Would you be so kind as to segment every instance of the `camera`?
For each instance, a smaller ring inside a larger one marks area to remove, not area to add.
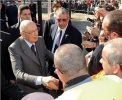
[[[86,19],[92,23],[96,22],[95,21],[95,19],[88,18]]]

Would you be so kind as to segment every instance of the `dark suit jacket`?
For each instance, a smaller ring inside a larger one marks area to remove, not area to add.
[[[1,93],[4,94],[9,97],[13,99],[14,100],[20,100],[27,94],[25,93],[18,88],[18,87],[14,85],[9,82],[8,83],[8,79],[7,81],[3,74],[1,71]],[[2,100],[4,100],[2,96],[1,99]]]
[[[1,33],[1,40],[2,38],[1,45],[1,68],[4,75],[7,79],[8,81],[11,80],[15,80],[15,79],[12,69],[11,65],[10,58],[8,50],[8,48],[11,43],[11,38],[10,34],[6,34],[2,32]],[[4,20],[0,20],[1,26],[1,30],[7,32],[7,28],[6,24]]]
[[[8,31],[11,35],[12,42],[14,42],[19,36],[20,38],[20,29],[19,31],[20,23],[20,19],[18,19],[18,23],[17,23],[9,28]],[[41,36],[41,31],[39,31],[39,36]],[[36,24],[39,29],[40,25],[38,24]]]
[[[48,47],[48,40],[49,42],[48,38],[49,40],[49,36],[51,25],[55,24],[55,18],[53,17],[45,21],[44,27],[43,30],[43,35],[42,35],[44,39],[46,47],[47,45]],[[71,24],[71,20],[69,20],[70,25]]]
[[[98,45],[94,51],[88,65],[88,72],[90,76],[91,74],[91,76],[98,73],[99,72],[103,69],[102,66],[103,65],[99,62],[101,58],[102,54],[102,50],[104,46],[103,44],[99,45]]]
[[[45,43],[46,47],[48,43],[49,34],[51,25],[54,24],[55,24],[55,18],[53,17],[45,21],[44,27],[43,30],[43,36]]]
[[[18,14],[17,6],[16,8],[14,5],[11,5],[7,7],[6,10],[6,14],[8,18],[8,22],[9,26],[11,26],[17,23],[18,19],[17,20]]]
[[[76,45],[80,47],[81,48],[83,47],[81,46],[82,40],[82,36],[80,32],[74,27],[70,24],[68,24],[67,28],[61,42],[61,45],[71,43]],[[49,41],[48,42],[47,49],[51,51],[53,46],[54,38],[55,40],[55,35],[57,31],[58,27],[57,24],[53,24],[50,29],[49,40],[48,38]]]
[[[1,19],[2,19],[6,21],[5,15],[6,13],[6,7],[3,3],[2,5],[1,12]]]
[[[39,91],[43,91],[43,89],[42,85],[35,85],[35,81],[37,78],[37,76],[46,76],[45,64],[45,59],[48,60],[53,60],[53,54],[46,49],[43,38],[41,37],[39,37],[37,42],[35,43],[36,47],[36,50],[37,58],[22,37],[20,37],[9,46],[9,50],[12,66],[17,82],[18,86],[24,91],[27,93],[35,92]]]
[[[67,4],[68,3],[64,2],[62,4],[62,8],[63,6],[66,10],[67,8]]]
[[[36,14],[36,4],[33,3],[32,5],[30,4],[29,6],[33,16],[34,15]]]

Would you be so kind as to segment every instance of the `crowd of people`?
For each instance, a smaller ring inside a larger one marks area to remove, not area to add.
[[[34,9],[35,10],[36,5],[32,2],[34,1],[32,0],[30,5],[21,5],[18,7],[15,6],[15,1],[11,1],[11,5],[6,8],[6,13],[7,17],[11,16],[8,20],[8,25],[6,25],[6,16],[0,18],[1,27],[0,31],[1,35],[1,86],[1,99],[4,100],[42,100],[67,100],[104,100],[102,99],[110,100],[122,100],[122,95],[121,97],[122,89],[122,55],[121,51],[122,41],[122,15],[122,11],[115,8],[111,3],[99,8],[94,12],[96,19],[94,20],[90,19],[88,20],[92,22],[92,26],[86,26],[87,31],[83,34],[75,27],[73,26],[70,18],[68,12],[65,7],[64,1],[54,0],[52,5],[53,13],[51,13],[50,17],[47,21],[46,19],[43,30],[42,34],[40,30],[40,26],[37,22]],[[89,53],[88,55],[84,55],[83,49],[86,49]],[[0,5],[0,9],[5,6]],[[12,16],[16,15],[16,18]]]

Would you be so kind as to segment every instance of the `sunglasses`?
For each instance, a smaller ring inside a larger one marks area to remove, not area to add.
[[[60,21],[65,22],[68,20],[66,19],[55,19],[59,22],[62,22]]]

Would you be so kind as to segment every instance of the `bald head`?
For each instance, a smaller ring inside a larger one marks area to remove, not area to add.
[[[77,46],[73,44],[67,44],[60,46],[56,51],[54,55],[54,63],[56,68],[60,70],[64,74],[68,77],[70,76],[71,77],[75,72],[75,74],[79,71],[84,68],[86,68],[85,56],[84,56],[83,52],[80,47]]]

